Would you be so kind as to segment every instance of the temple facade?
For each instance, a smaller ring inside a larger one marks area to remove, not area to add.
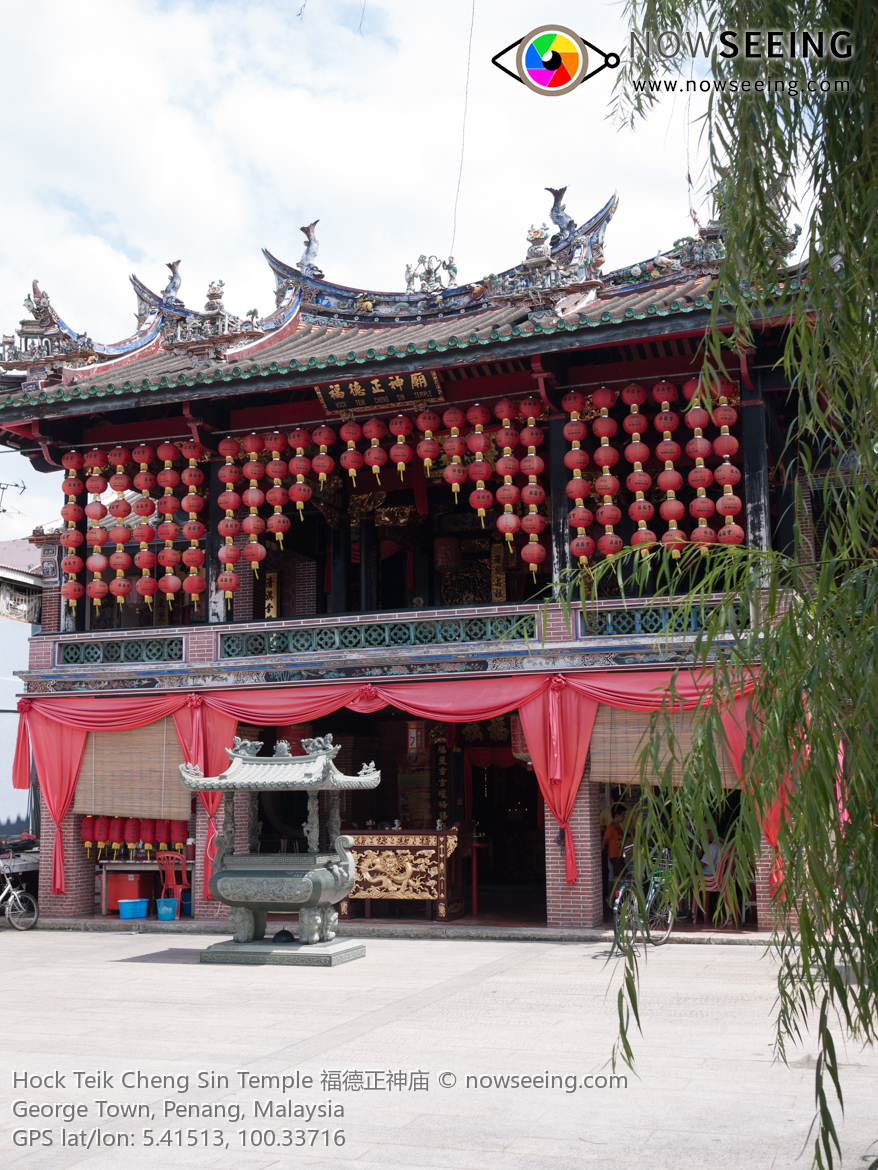
[[[178,782],[181,762],[218,775],[234,736],[297,749],[303,737],[333,732],[348,774],[375,759],[385,779],[375,791],[344,795],[340,827],[371,854],[346,913],[461,917],[475,910],[564,926],[599,926],[606,910],[599,820],[602,804],[638,780],[637,750],[652,699],[693,638],[673,608],[611,574],[584,608],[569,584],[628,545],[679,563],[689,583],[718,545],[790,546],[792,496],[777,473],[790,407],[788,385],[776,368],[784,321],[762,321],[753,351],[730,350],[726,374],[703,380],[701,348],[723,251],[722,224],[714,223],[649,260],[604,273],[603,240],[617,205],[615,197],[580,226],[566,211],[561,190],[543,223],[523,233],[522,260],[502,272],[459,286],[454,258],[423,257],[406,269],[404,293],[342,287],[317,267],[317,220],[297,265],[264,253],[275,284],[272,312],[239,317],[225,307],[223,282],[212,283],[201,311],[184,304],[180,260],[161,293],[132,276],[139,325],[133,337],[106,346],[69,327],[36,282],[17,332],[2,338],[0,436],[58,482],[60,523],[33,535],[43,566],[42,632],[33,638],[22,690],[17,783],[39,785],[42,803],[41,908],[47,917],[93,914],[96,853],[138,856],[165,824],[183,824],[195,843],[192,906],[195,916],[222,913],[206,888],[222,799],[193,798]],[[238,811],[236,849],[306,850],[298,794],[270,795]],[[419,835],[453,834],[456,856],[434,841],[418,863]],[[769,924],[764,884],[754,875],[759,925]],[[740,759],[722,749],[729,788],[737,786]],[[137,820],[138,838],[125,842],[125,825]],[[635,711],[629,695],[648,696]]]

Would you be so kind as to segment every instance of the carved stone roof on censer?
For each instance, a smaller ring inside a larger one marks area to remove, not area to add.
[[[3,336],[0,354],[0,428],[3,408],[58,403],[103,397],[137,395],[150,390],[254,379],[287,373],[326,383],[340,376],[356,377],[358,364],[387,361],[390,374],[396,361],[422,355],[426,367],[440,355],[557,333],[599,329],[627,322],[690,312],[708,305],[724,251],[721,224],[714,222],[653,258],[604,274],[604,234],[618,204],[616,195],[580,226],[566,213],[564,188],[550,191],[555,200],[548,215],[554,227],[531,225],[524,259],[510,269],[458,286],[456,262],[423,255],[405,269],[406,292],[391,294],[333,284],[317,266],[317,221],[302,228],[307,244],[300,262],[292,266],[264,252],[275,280],[275,309],[263,319],[255,309],[241,318],[225,309],[223,281],[211,282],[203,312],[188,308],[180,298],[180,260],[170,262],[171,280],[159,295],[136,277],[131,278],[137,299],[138,332],[124,342],[102,346],[68,328],[37,284],[24,304],[31,316],[21,322],[15,336]]]
[[[380,783],[380,772],[373,763],[364,764],[356,777],[344,776],[333,763],[341,745],[333,743],[332,734],[301,741],[306,755],[292,756],[287,740],[279,740],[271,757],[258,756],[263,743],[235,738],[232,749],[226,749],[230,762],[228,769],[217,777],[205,777],[197,766],[186,763],[179,766],[183,785],[193,791],[330,791],[372,789]]]

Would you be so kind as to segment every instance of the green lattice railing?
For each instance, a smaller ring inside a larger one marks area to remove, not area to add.
[[[635,635],[657,635],[669,632],[682,635],[694,634],[703,628],[704,622],[700,613],[694,609],[687,615],[674,608],[649,608],[587,610],[580,613],[580,637]],[[736,610],[739,623],[740,613]]]
[[[66,642],[59,645],[58,665],[71,665],[118,664],[142,662],[177,662],[183,660],[183,638],[133,638],[117,641],[96,639],[82,642]]]
[[[518,617],[509,616],[411,621],[373,622],[248,633],[229,633],[221,637],[221,657],[234,658],[320,651],[416,647],[514,640],[536,637],[537,623],[535,613]]]

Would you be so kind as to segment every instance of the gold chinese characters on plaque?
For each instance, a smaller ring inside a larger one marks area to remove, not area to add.
[[[329,415],[342,415],[391,407],[401,408],[412,407],[422,408],[426,405],[444,401],[444,395],[440,378],[436,370],[422,373],[386,375],[380,377],[344,382],[335,382],[325,386],[315,386],[315,390],[325,412]]]

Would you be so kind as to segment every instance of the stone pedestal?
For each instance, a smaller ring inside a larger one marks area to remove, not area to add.
[[[337,939],[330,942],[310,944],[292,943],[275,943],[270,940],[256,941],[248,943],[225,942],[214,944],[201,952],[200,961],[206,963],[241,965],[281,965],[331,967],[365,957],[365,944],[355,939]]]

